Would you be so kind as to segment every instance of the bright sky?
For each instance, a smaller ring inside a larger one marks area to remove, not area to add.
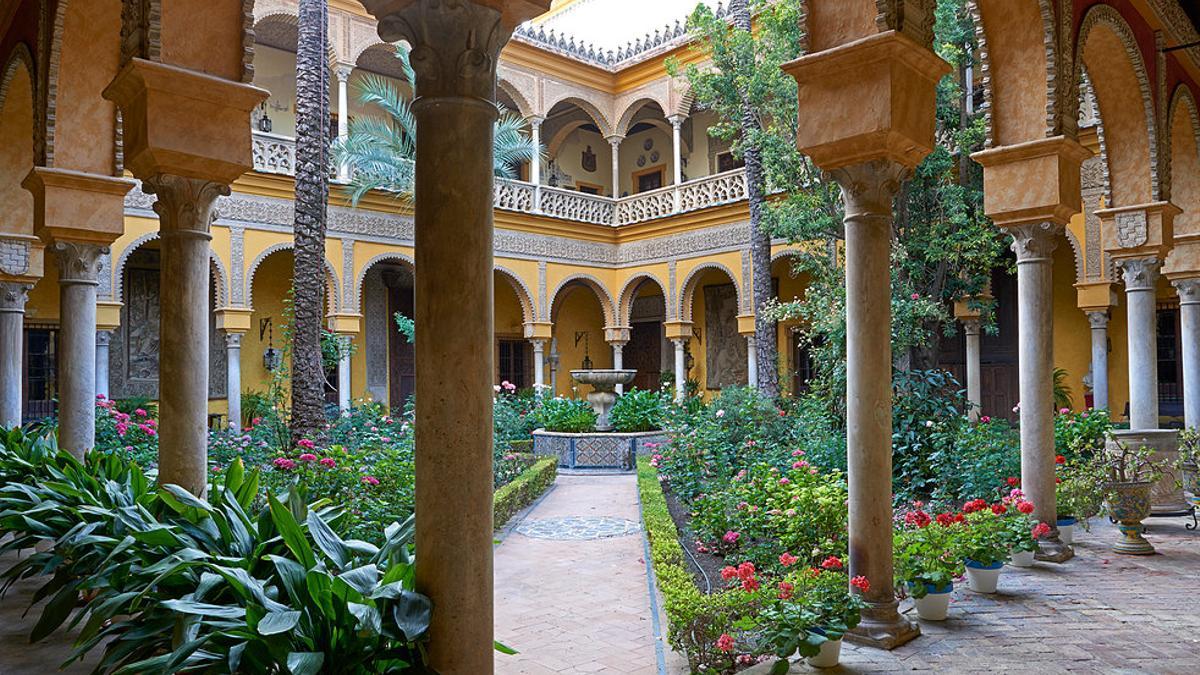
[[[575,37],[577,41],[594,44],[597,48],[614,49],[674,22],[678,20],[682,23],[696,6],[701,3],[711,6],[717,5],[717,0],[569,0],[556,4],[546,18],[535,20],[535,24]]]

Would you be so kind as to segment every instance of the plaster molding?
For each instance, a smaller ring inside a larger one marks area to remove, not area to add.
[[[245,227],[240,225],[230,225],[231,259],[230,292],[230,305],[237,307],[243,307],[247,306],[245,291]]]
[[[494,270],[506,279],[516,294],[522,311],[522,324],[528,324],[537,321],[535,308],[533,302],[533,296],[523,279],[513,271],[503,266],[495,265]]]
[[[738,279],[728,267],[718,261],[705,261],[693,268],[684,279],[681,294],[679,298],[680,318],[682,322],[688,323],[692,322],[692,308],[696,285],[704,272],[715,269],[725,273],[733,285],[737,299],[737,305],[740,309],[745,304],[743,285],[738,283]]]
[[[411,269],[415,269],[415,261],[411,256],[398,251],[379,254],[369,259],[356,277],[346,275],[346,279],[354,278],[355,282],[350,289],[346,306],[354,312],[358,312],[364,306],[363,302],[367,275],[376,265],[386,262],[396,262],[405,265]]]
[[[543,321],[549,321],[548,295],[547,282],[548,265],[546,261],[542,260],[538,262],[538,310],[537,314],[539,319]]]
[[[354,240],[350,238],[341,238],[342,256],[342,280],[348,280],[354,277],[353,271],[354,267]],[[341,300],[341,306],[357,310],[361,305],[357,300],[361,295],[361,282],[352,286],[347,283],[343,283],[343,296]]]
[[[666,319],[669,321],[680,320],[679,311],[677,300],[678,296],[677,285],[677,261],[673,259],[668,262],[668,284],[666,304]]]
[[[629,324],[632,312],[633,303],[638,299],[634,295],[644,281],[650,280],[654,282],[664,294],[664,304],[667,304],[667,287],[655,274],[648,272],[638,272],[626,280],[618,296],[619,300],[617,321]]]
[[[605,325],[614,325],[616,319],[615,304],[607,288],[602,281],[593,275],[585,273],[576,273],[568,276],[559,282],[553,290],[551,308],[552,312],[561,292],[565,287],[573,282],[579,282],[588,287],[594,292],[601,306]]]
[[[0,238],[0,273],[12,276],[20,276],[28,274],[31,270],[32,262],[33,243],[30,239]]]

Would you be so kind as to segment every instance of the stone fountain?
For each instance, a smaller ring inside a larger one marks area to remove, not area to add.
[[[615,386],[629,384],[636,375],[637,371],[629,369],[592,369],[588,370],[572,370],[571,374],[574,380],[582,384],[590,385],[594,390],[586,396],[597,414],[596,431],[601,432],[607,432],[612,430],[612,426],[609,421],[609,413],[616,400]]]

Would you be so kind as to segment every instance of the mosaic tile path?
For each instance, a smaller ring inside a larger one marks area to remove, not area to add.
[[[641,531],[640,523],[625,519],[602,516],[571,516],[569,517],[533,520],[527,519],[517,528],[517,532],[529,538],[563,540],[591,540],[634,535]]]

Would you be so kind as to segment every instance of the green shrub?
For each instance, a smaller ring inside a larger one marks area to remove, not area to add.
[[[594,430],[597,416],[591,404],[583,400],[556,397],[543,400],[538,412],[538,418],[542,427],[551,432],[576,433],[582,433]]]
[[[964,414],[967,402],[959,384],[950,374],[939,370],[897,371],[893,377],[893,490],[898,501],[903,502],[927,498],[938,486],[938,475],[931,457],[953,451],[955,442],[967,420]]]
[[[1018,487],[1021,473],[1019,433],[1007,420],[985,419],[976,424],[969,423],[946,425],[947,439],[936,444],[936,450],[930,454],[929,461],[934,470],[936,486],[932,495],[937,501],[958,503],[979,497],[994,499],[1005,494],[1014,487]]]
[[[535,501],[556,480],[558,457],[546,457],[537,461],[513,480],[499,488],[494,494],[494,521],[496,529],[503,526],[519,511]]]
[[[1090,409],[1076,413],[1067,408],[1061,408],[1055,418],[1055,445],[1057,453],[1072,459],[1083,455],[1089,457],[1098,451],[1103,451],[1109,433],[1114,426],[1106,409]]]
[[[529,440],[533,431],[538,427],[539,419],[536,411],[538,398],[530,390],[511,392],[502,388],[495,398],[493,413],[494,417],[494,434],[495,442],[500,445],[515,441]]]
[[[660,430],[663,426],[666,414],[666,404],[662,392],[638,390],[634,388],[620,396],[611,410],[609,419],[616,432],[642,432]]]

